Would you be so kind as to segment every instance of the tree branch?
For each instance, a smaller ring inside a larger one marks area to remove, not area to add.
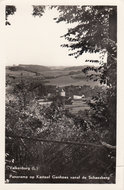
[[[105,142],[100,141],[102,145],[110,149],[116,149],[116,146],[111,145]]]
[[[82,143],[78,142],[66,141],[52,140],[38,138],[34,138],[21,136],[17,135],[8,135],[7,137],[19,138],[24,139],[35,141],[40,141],[48,143],[53,143],[66,144],[81,145],[89,146],[102,147],[104,146],[110,149],[116,149],[116,146],[113,146],[104,142],[101,142],[101,146],[100,144],[88,143]]]

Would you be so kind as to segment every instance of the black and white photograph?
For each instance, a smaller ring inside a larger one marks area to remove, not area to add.
[[[49,4],[21,3],[5,4],[5,20],[4,20],[6,36],[5,96],[5,184],[18,184],[22,183],[27,184],[31,183],[46,184],[116,184],[117,142],[117,49],[117,24],[118,12],[117,5],[97,5],[74,4],[66,5],[50,4],[49,0]]]

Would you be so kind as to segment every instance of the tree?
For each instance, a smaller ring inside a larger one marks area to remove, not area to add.
[[[102,54],[100,62],[100,66],[98,69],[101,73],[101,83],[104,83],[108,85],[108,86],[115,85],[116,80],[116,52],[117,54],[116,45],[116,31],[117,25],[116,20],[117,11],[115,6],[108,6],[110,7],[104,6],[58,6],[57,8],[60,13],[60,14],[59,18],[55,18],[57,23],[64,21],[68,23],[76,23],[78,24],[74,27],[69,29],[68,32],[63,37],[68,40],[69,44],[64,44],[61,46],[69,48],[73,52],[68,55],[73,56],[77,57],[76,58],[81,55],[85,52],[95,53],[98,52]],[[108,55],[107,65],[103,60],[103,57],[106,52]],[[114,70],[113,76],[110,76],[110,71]]]
[[[69,42],[67,44],[63,44],[62,47],[67,47],[73,52],[68,54],[71,56],[75,56],[76,59],[85,52],[92,53],[99,53],[101,56],[98,67],[96,68],[92,67],[88,67],[83,70],[86,74],[88,70],[93,70],[100,73],[99,78],[96,78],[97,81],[98,79],[102,85],[103,83],[106,87],[106,94],[99,94],[94,100],[96,101],[92,105],[90,104],[91,107],[94,111],[94,115],[92,119],[95,119],[95,122],[99,123],[99,127],[103,126],[103,122],[102,124],[100,118],[104,113],[108,113],[108,115],[104,117],[105,123],[111,135],[110,140],[111,143],[116,144],[116,85],[116,76],[117,54],[117,33],[116,35],[117,29],[117,6],[51,6],[51,8],[56,8],[59,13],[59,17],[55,18],[56,22],[58,23],[63,21],[67,23],[75,23],[76,25],[75,27],[68,29],[68,32],[62,36]],[[37,11],[35,7],[35,15],[39,15],[40,10],[37,6]],[[104,61],[104,57],[107,53],[107,62]],[[95,62],[99,62],[96,59]],[[89,60],[92,61],[94,60]]]

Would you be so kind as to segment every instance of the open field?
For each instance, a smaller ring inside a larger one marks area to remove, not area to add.
[[[77,67],[61,68],[57,69],[41,66],[40,67],[36,65],[37,66],[28,66],[24,65],[26,66],[18,66],[6,67],[6,74],[8,78],[14,77],[17,81],[20,77],[23,77],[25,79],[27,78],[32,80],[37,79],[42,83],[46,83],[46,85],[54,85],[60,87],[69,86],[73,85],[76,86],[80,86],[87,85],[92,87],[96,86],[100,86],[100,83],[97,81],[88,80],[86,77],[86,75],[82,72],[82,68],[84,67]],[[38,71],[39,68],[39,73]]]
[[[65,108],[71,112],[71,113],[75,114],[79,112],[80,111],[89,110],[90,108],[86,103],[81,100],[77,100],[79,101],[74,101],[72,105],[65,105]]]
[[[101,84],[98,83],[100,82],[96,82],[89,80],[85,79],[87,78],[83,79],[75,79],[70,76],[72,75],[68,75],[66,76],[62,76],[54,79],[50,79],[48,83],[47,84],[51,85],[55,85],[61,87],[73,85],[75,86],[79,86],[88,85],[93,87]]]
[[[16,77],[22,76],[21,75],[22,72],[23,76],[35,76],[35,73],[28,71],[22,71],[20,70],[16,71],[12,71],[8,69],[6,69],[6,74],[8,75],[12,75]]]
[[[53,70],[41,72],[39,73],[45,76],[43,77],[47,77],[45,78],[50,77],[52,78],[53,76],[53,78],[58,77],[65,75],[68,75],[69,73],[69,71],[59,70],[61,69],[55,69],[57,70]]]

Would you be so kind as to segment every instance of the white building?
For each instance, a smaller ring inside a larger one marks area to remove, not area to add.
[[[82,96],[77,95],[73,95],[73,99],[76,100],[80,100],[84,98],[86,96],[82,95]]]
[[[65,97],[65,91],[62,89],[60,93],[60,96]]]

